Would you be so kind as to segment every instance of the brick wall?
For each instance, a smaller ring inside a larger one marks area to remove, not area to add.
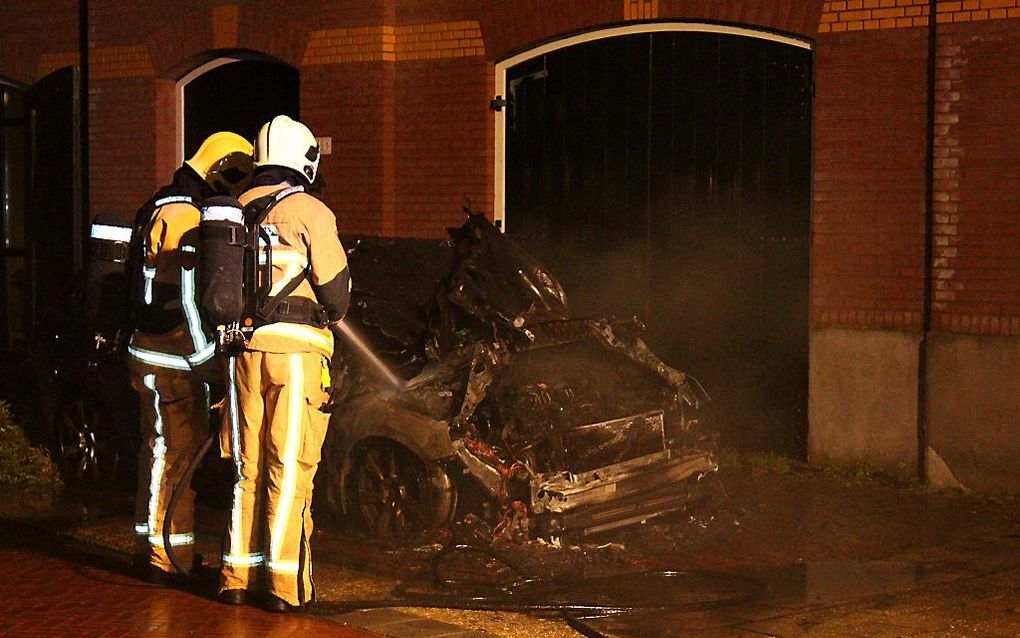
[[[91,194],[94,211],[130,213],[174,167],[174,80],[223,49],[256,50],[298,67],[302,78],[302,116],[318,135],[333,137],[333,154],[324,158],[325,199],[338,213],[345,230],[356,233],[440,236],[445,225],[458,223],[464,196],[483,211],[490,208],[493,184],[493,114],[486,106],[494,91],[493,62],[556,37],[634,20],[706,20],[749,25],[816,38],[816,70],[812,314],[813,326],[918,330],[921,322],[925,136],[926,0],[764,0],[744,2],[697,0],[305,0],[161,0],[126,3],[115,0],[91,0]],[[1020,225],[1017,136],[1020,131],[1015,63],[1020,47],[1020,0],[939,0],[934,325],[944,332],[1020,335]],[[77,60],[77,2],[54,0],[41,12],[37,3],[21,0],[0,5],[0,74],[29,83]]]
[[[922,318],[925,188],[927,30],[915,28],[818,36],[816,53],[815,160],[812,271],[812,317],[815,328],[839,326],[863,328],[919,329]]]
[[[914,331],[920,329],[923,275],[924,143],[926,45],[927,25],[928,4],[920,0],[852,0],[825,3],[819,29],[817,63],[815,190],[812,312],[815,327],[887,328]],[[1020,6],[1013,0],[940,1],[937,6],[938,31],[936,56],[933,283],[933,329],[942,333],[1020,336],[1020,154],[1012,141],[1020,131],[1020,105],[1015,62],[1020,45]]]
[[[819,28],[820,33],[922,26],[928,26],[929,0],[837,0],[825,2]],[[1002,19],[1020,17],[1020,0],[939,0],[936,13],[938,24]]]
[[[935,265],[934,328],[945,332],[993,335],[1020,335],[1020,141],[1020,88],[1016,64],[1020,57],[1020,20],[989,20],[977,22],[947,24],[940,29],[936,76],[937,83]]]
[[[25,2],[0,2],[0,77],[29,84],[62,67],[77,63],[78,35],[78,13],[76,0],[54,0],[49,2],[47,12],[40,11],[39,3]],[[52,56],[44,62],[39,57],[46,52]],[[51,54],[61,52],[56,56]]]
[[[395,154],[397,161],[396,191],[398,212],[396,234],[433,236],[442,235],[446,225],[458,225],[463,221],[462,204],[465,196],[477,210],[492,211],[493,116],[487,103],[493,94],[492,64],[479,56],[467,60],[415,61],[401,65],[396,92]]]
[[[393,88],[384,65],[379,63],[353,62],[340,65],[314,65],[302,69],[302,117],[316,135],[333,137],[333,154],[321,158],[320,169],[326,187],[324,193],[326,200],[338,215],[344,231],[371,234],[384,234],[383,218],[393,213],[383,207],[384,185],[383,173],[386,162],[383,142],[385,123],[381,106]]]

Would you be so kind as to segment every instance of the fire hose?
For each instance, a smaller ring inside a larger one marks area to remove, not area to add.
[[[440,592],[411,591],[406,581],[399,583],[393,590],[393,599],[354,600],[316,603],[317,613],[339,613],[361,609],[404,607],[409,606],[479,611],[527,613],[560,617],[574,630],[590,638],[608,638],[607,634],[592,626],[591,621],[615,615],[636,612],[703,611],[748,602],[760,596],[761,584],[747,577],[701,571],[650,571],[556,580],[529,576],[524,568],[490,544],[479,538],[459,539],[455,536],[432,557],[432,585]],[[668,581],[680,582],[684,579],[702,579],[721,583],[731,591],[708,600],[682,601],[607,602],[596,595],[573,594],[573,599],[557,603],[549,600],[564,589],[605,582],[607,590],[614,590],[622,579],[645,580],[649,585],[637,588],[644,591],[654,591]],[[442,562],[460,553],[472,553],[504,566],[515,575],[516,581],[505,586],[451,579],[443,574]],[[443,593],[444,589],[460,590],[453,593]]]
[[[191,576],[191,566],[182,564],[171,542],[171,537],[173,514],[182,495],[187,489],[197,469],[217,438],[216,434],[212,434],[205,441],[191,461],[181,480],[173,490],[167,506],[162,532],[163,544],[168,558],[177,572],[185,576]]]

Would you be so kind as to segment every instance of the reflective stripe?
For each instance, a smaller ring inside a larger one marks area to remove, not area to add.
[[[135,533],[142,535],[147,535],[149,528],[147,523],[136,523],[135,528]]]
[[[242,209],[230,206],[210,206],[202,210],[201,219],[203,222],[210,221],[227,221],[239,224],[244,224]]]
[[[304,344],[317,346],[328,352],[332,352],[333,348],[332,336],[317,328],[303,324],[278,322],[258,328],[253,334],[253,339],[261,335],[288,338]]]
[[[300,185],[285,189],[281,191],[276,194],[275,198],[277,202],[290,195],[296,193],[300,192],[304,192],[304,187]]]
[[[167,354],[144,349],[129,344],[128,350],[129,354],[142,362],[159,367],[183,370],[189,370],[192,368],[184,357]]]
[[[160,405],[160,397],[155,385],[155,374],[148,374],[143,377],[143,384],[152,391],[154,395],[153,406],[155,414],[154,428],[156,435],[152,450],[153,457],[150,482],[150,497],[148,505],[148,530],[153,531],[159,529],[157,525],[157,512],[159,504],[159,495],[165,463],[166,446],[162,430],[162,420],[159,409]]]
[[[211,359],[215,353],[215,344],[210,342],[202,350],[186,356],[179,356],[142,349],[132,345],[128,347],[128,353],[145,363],[159,367],[183,370],[189,370],[193,366],[201,365]]]
[[[185,357],[186,361],[193,366],[201,365],[211,359],[215,353],[215,343],[208,343],[205,348],[199,351]]]
[[[181,287],[182,302],[192,341],[196,354],[202,352],[209,344],[202,329],[201,320],[195,299],[195,292],[196,288],[195,281],[195,269],[182,268]]]
[[[154,268],[143,267],[143,275],[145,279],[144,288],[144,303],[147,305],[151,305],[153,300],[153,281],[156,275],[156,269]]]
[[[187,196],[170,196],[157,200],[153,203],[156,208],[166,205],[176,203],[192,203],[193,201],[191,197]]]
[[[267,562],[267,568],[273,572],[282,573],[286,573],[297,574],[299,567],[299,563],[296,561],[285,561],[271,560]]]
[[[132,228],[126,227],[94,223],[91,228],[91,238],[95,239],[122,242],[126,243],[130,242],[132,234]]]
[[[228,385],[229,413],[231,429],[231,440],[232,454],[236,470],[235,481],[232,495],[230,541],[230,556],[241,557],[242,521],[242,491],[241,482],[244,478],[240,446],[239,403],[237,394],[236,373],[236,357],[230,357],[228,367]],[[258,559],[261,563],[261,554]],[[224,560],[228,560],[225,555]]]
[[[184,545],[189,545],[194,543],[194,533],[182,533],[178,534],[170,534],[170,545],[174,547]],[[164,547],[164,543],[162,535],[152,535],[148,537],[150,545],[157,547]]]
[[[300,268],[305,268],[309,264],[306,256],[294,249],[287,247],[278,247],[273,250],[272,257],[274,265],[289,265],[298,264]],[[265,264],[268,260],[265,254],[260,254],[259,258],[261,264]]]
[[[254,566],[262,564],[264,561],[264,556],[259,553],[255,554],[231,555],[224,555],[222,558],[223,563],[230,565],[241,566]]]
[[[288,356],[289,372],[287,383],[289,394],[285,441],[282,456],[283,474],[279,500],[272,528],[269,568],[277,570],[273,565],[280,557],[296,490],[297,460],[302,431],[302,409],[305,404],[302,359],[301,354],[292,354]],[[294,571],[297,572],[297,563],[294,561]]]

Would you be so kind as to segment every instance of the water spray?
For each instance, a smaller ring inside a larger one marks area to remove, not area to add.
[[[370,362],[377,372],[381,375],[397,390],[406,390],[407,382],[396,375],[392,371],[345,322],[342,320],[330,324],[331,329],[336,333],[342,335],[350,343]]]

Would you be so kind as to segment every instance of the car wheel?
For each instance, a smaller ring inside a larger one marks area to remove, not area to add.
[[[70,398],[62,401],[55,415],[55,459],[65,481],[74,484],[89,484],[103,481],[116,475],[119,458],[115,442],[103,440],[102,434],[97,434],[98,417],[82,398]]]
[[[408,449],[394,442],[377,440],[361,446],[354,457],[355,462],[346,482],[347,511],[353,515],[369,534],[378,538],[401,539],[435,528],[448,521],[455,506],[455,489],[445,470],[437,464],[424,462]]]

